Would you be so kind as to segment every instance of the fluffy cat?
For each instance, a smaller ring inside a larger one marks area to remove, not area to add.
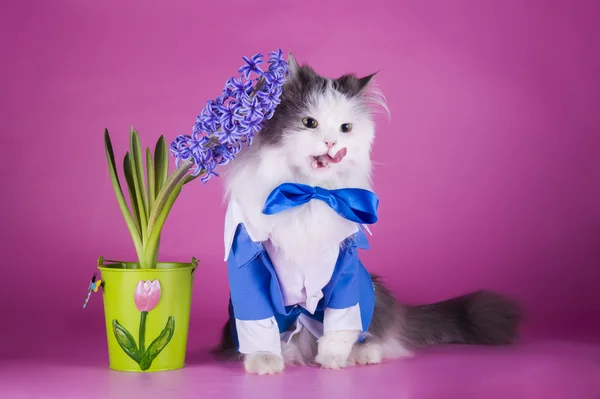
[[[329,249],[339,246],[356,228],[356,224],[339,216],[322,201],[312,201],[302,206],[274,215],[265,215],[262,211],[267,197],[273,189],[283,183],[292,182],[331,189],[356,188],[372,190],[370,153],[375,134],[375,127],[372,114],[378,105],[387,110],[383,96],[372,85],[372,75],[361,78],[347,74],[335,80],[320,76],[307,65],[299,66],[290,53],[288,61],[290,75],[286,78],[280,103],[273,117],[258,134],[252,146],[244,150],[225,172],[226,193],[252,230],[252,236],[278,250],[289,264],[297,265],[295,272],[308,274]],[[515,340],[520,313],[516,303],[496,293],[480,291],[437,303],[420,306],[410,306],[399,303],[376,275],[371,275],[375,292],[375,307],[365,341],[357,341],[360,331],[330,331],[318,337],[306,328],[302,329],[289,340],[281,340],[281,352],[259,351],[243,355],[244,368],[249,373],[268,374],[282,372],[285,364],[319,365],[326,368],[342,368],[358,364],[376,364],[383,360],[410,356],[413,350],[430,345],[451,343],[493,345],[509,344]],[[236,346],[232,338],[235,324],[231,319],[225,324],[218,352],[236,354]]]

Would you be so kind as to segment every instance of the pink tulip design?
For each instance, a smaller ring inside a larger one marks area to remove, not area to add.
[[[161,352],[170,341],[173,336],[175,327],[175,320],[173,316],[169,316],[166,325],[157,337],[151,342],[149,346],[146,346],[146,324],[149,312],[157,306],[161,296],[161,288],[159,280],[141,280],[138,282],[134,292],[134,301],[137,309],[140,313],[139,332],[139,337],[137,343],[129,331],[115,319],[113,319],[113,334],[119,345],[128,356],[139,365],[140,369],[144,371],[150,368],[153,361]]]
[[[134,295],[134,299],[137,309],[141,312],[148,312],[155,308],[159,301],[161,294],[161,289],[160,285],[159,280],[152,280],[154,281],[146,280],[147,281],[141,280],[137,284]]]

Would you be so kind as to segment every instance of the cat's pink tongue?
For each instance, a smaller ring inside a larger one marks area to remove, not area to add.
[[[342,161],[343,159],[347,154],[347,149],[345,148],[340,149],[332,158],[328,153],[324,156],[327,161],[327,162],[334,163],[338,163]]]

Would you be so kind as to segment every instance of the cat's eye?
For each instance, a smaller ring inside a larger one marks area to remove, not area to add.
[[[344,133],[347,133],[351,131],[352,129],[352,124],[350,123],[345,123],[340,126],[340,131]]]
[[[302,119],[302,122],[305,127],[312,129],[316,128],[318,126],[318,122],[313,118],[309,117],[306,117]]]

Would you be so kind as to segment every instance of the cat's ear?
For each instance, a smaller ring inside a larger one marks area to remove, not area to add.
[[[296,60],[291,52],[290,52],[288,56],[287,62],[289,75],[292,76],[296,75],[299,68],[299,66]]]
[[[370,83],[377,73],[376,71],[375,73],[373,73],[364,77],[358,79],[359,85],[359,91],[363,90]]]

